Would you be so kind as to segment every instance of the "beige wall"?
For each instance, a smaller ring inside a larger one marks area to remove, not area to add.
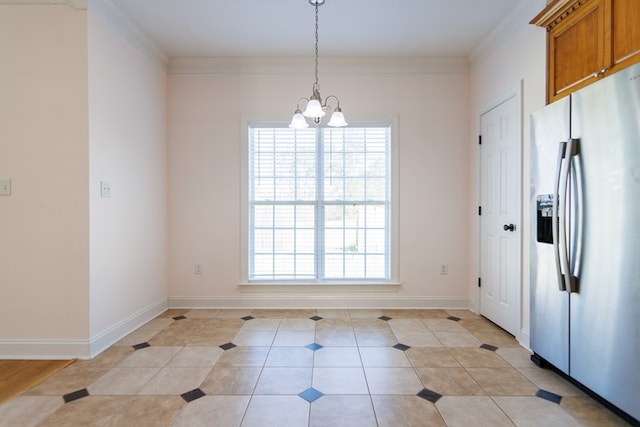
[[[467,304],[469,273],[468,215],[470,190],[468,137],[469,75],[345,75],[319,76],[323,94],[338,94],[346,117],[397,117],[399,160],[399,267],[400,291],[391,293],[321,292],[319,300],[309,293],[288,292],[255,294],[240,292],[237,286],[242,277],[240,264],[241,196],[241,117],[246,116],[288,121],[299,98],[311,91],[312,76],[285,75],[174,75],[169,77],[169,139],[170,297],[205,297],[214,305],[237,305],[247,298],[260,298],[251,303],[261,305],[273,297],[273,304],[289,306],[306,303],[295,298],[309,298],[307,305],[329,304],[330,299],[350,300],[344,304],[359,305],[366,298],[381,298],[376,305],[389,305],[402,298],[409,298],[408,303],[415,306],[433,305],[452,298]],[[441,262],[449,265],[449,275],[438,274]],[[195,263],[202,264],[204,275],[194,275]]]
[[[167,284],[167,226],[166,119],[166,74],[90,11],[88,15],[89,79],[89,142],[90,247],[90,335],[93,339],[117,327],[121,322],[136,316],[166,308]],[[112,196],[107,198],[100,197],[100,181],[111,182]]]
[[[166,299],[185,302],[188,297],[210,306],[259,305],[330,305],[340,301],[349,306],[434,306],[477,302],[477,235],[475,209],[477,202],[477,126],[483,110],[523,82],[523,224],[528,224],[529,114],[544,105],[544,31],[523,23],[507,40],[473,62],[470,74],[337,74],[320,76],[323,94],[339,94],[347,118],[397,118],[399,224],[398,245],[400,291],[383,292],[344,289],[319,292],[243,292],[237,286],[241,279],[241,125],[243,117],[289,120],[296,100],[310,92],[312,76],[273,74],[216,75],[166,75],[95,15],[60,5],[2,6],[0,13],[0,178],[12,178],[13,195],[0,197],[0,351],[16,343],[60,343],[83,349],[88,342],[96,352],[166,305]],[[523,226],[522,332],[528,334],[528,231]],[[112,182],[112,198],[100,198],[99,187],[101,180]],[[439,275],[439,265],[448,263],[449,275]],[[194,275],[195,263],[203,264],[203,275]]]
[[[0,356],[39,357],[85,357],[95,354],[167,307],[167,219],[166,116],[166,74],[91,13],[64,5],[11,6],[1,5],[0,10],[0,120],[0,177],[12,179],[12,196],[0,196]],[[112,182],[113,198],[100,198],[101,180]]]
[[[523,21],[516,31],[501,45],[497,46],[489,53],[472,62],[470,120],[472,132],[469,147],[475,157],[473,178],[477,181],[478,171],[477,158],[478,154],[477,137],[479,133],[479,117],[490,107],[495,106],[496,101],[512,92],[515,87],[522,87],[522,222],[522,250],[521,317],[521,343],[528,347],[529,325],[529,265],[530,225],[529,210],[530,178],[530,114],[545,105],[545,94],[546,34],[544,30]],[[529,5],[530,19],[545,7],[544,0],[537,0]],[[477,215],[472,220],[475,229],[471,235],[473,246],[477,248]],[[471,297],[477,307],[478,293],[475,280],[471,284]],[[476,265],[478,255],[476,250],[472,262]],[[473,191],[472,196],[477,204],[477,190]]]
[[[17,6],[1,5],[0,14],[0,177],[12,179],[12,196],[0,196],[0,340],[28,340],[35,342],[60,339],[70,341],[87,338],[89,309],[89,223],[87,85],[86,13],[63,6]]]

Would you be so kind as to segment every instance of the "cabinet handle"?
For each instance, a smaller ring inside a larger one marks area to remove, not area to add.
[[[609,70],[607,67],[603,67],[600,71],[596,71],[593,76],[594,77],[599,77],[599,76],[604,74],[605,73]]]

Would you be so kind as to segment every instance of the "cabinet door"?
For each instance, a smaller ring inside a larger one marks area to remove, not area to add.
[[[608,13],[611,17],[612,24],[611,41],[611,66],[618,70],[640,61],[640,1],[636,0],[609,0],[610,2],[606,7],[611,9]]]
[[[604,18],[604,7],[600,0],[588,1],[566,17],[561,23],[550,30],[548,36],[548,60],[549,64],[548,101],[551,102],[595,81],[599,77],[598,73],[605,63],[604,40],[605,23]],[[639,0],[626,0],[631,3]]]

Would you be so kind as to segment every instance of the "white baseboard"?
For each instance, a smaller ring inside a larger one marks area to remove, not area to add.
[[[162,313],[168,308],[167,299],[163,299],[145,308],[89,339],[61,340],[52,339],[42,340],[0,340],[0,359],[12,359],[57,360],[77,358],[82,359],[89,359],[96,356],[122,338]]]
[[[528,330],[521,329],[520,332],[519,343],[525,348],[529,350],[530,350],[530,334]]]
[[[327,309],[379,309],[383,308],[394,309],[469,309],[469,298],[461,297],[384,297],[342,296],[297,296],[293,297],[279,296],[207,297],[168,297],[168,308],[197,309],[216,309],[251,308],[262,309],[266,308],[281,309],[302,309],[306,308]]]
[[[155,303],[143,309],[91,338],[89,345],[89,357],[93,358],[127,335],[156,317],[168,309],[167,299],[163,298]]]

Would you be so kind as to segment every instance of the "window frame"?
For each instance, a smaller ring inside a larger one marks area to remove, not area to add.
[[[249,206],[250,183],[249,168],[249,127],[270,127],[274,128],[287,127],[288,123],[281,120],[266,120],[258,118],[243,116],[241,120],[241,151],[240,155],[241,163],[240,171],[241,175],[241,210],[240,279],[239,284],[241,288],[253,290],[259,287],[263,288],[284,286],[289,290],[297,285],[307,288],[313,287],[317,289],[332,285],[345,285],[347,290],[362,289],[379,289],[390,285],[395,290],[399,284],[398,275],[398,236],[399,232],[398,211],[398,158],[397,117],[384,117],[366,120],[350,119],[350,127],[390,127],[389,168],[389,213],[388,224],[390,237],[389,242],[389,278],[375,279],[371,278],[355,279],[315,279],[305,280],[299,279],[249,280],[249,241],[250,229]],[[372,285],[372,288],[365,285]]]

